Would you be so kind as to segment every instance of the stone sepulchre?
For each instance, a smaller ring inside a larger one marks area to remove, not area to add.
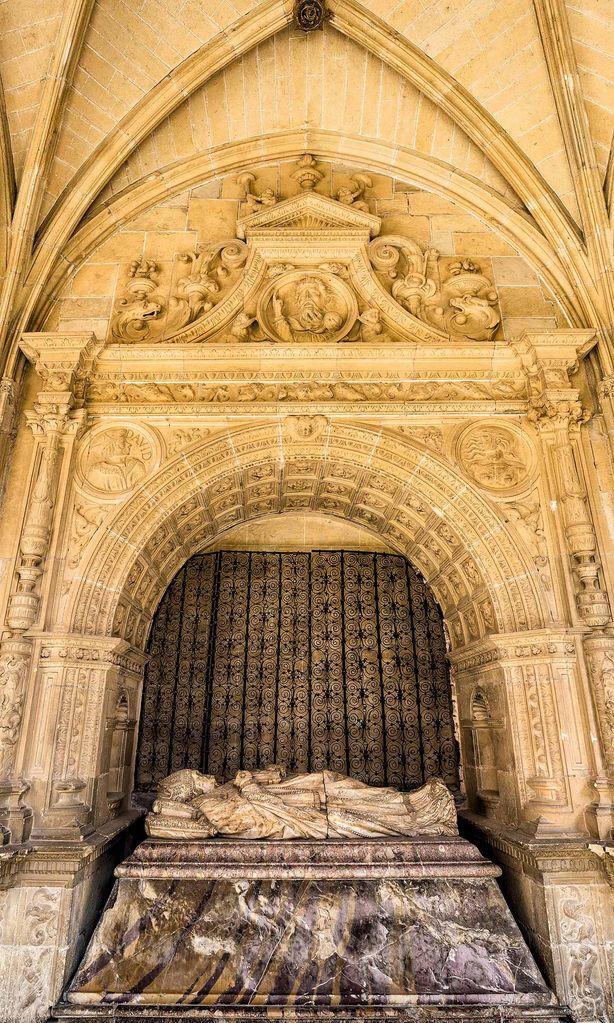
[[[357,1009],[371,1018],[437,1020],[444,1007],[453,1007],[455,1019],[568,1020],[548,990],[494,881],[500,872],[457,834],[454,800],[442,782],[434,780],[412,793],[371,787],[329,770],[285,779],[284,769],[273,766],[256,772],[242,771],[225,786],[195,771],[180,770],[163,782],[145,825],[150,837],[116,870],[116,884],[91,943],[62,1002],[56,1007],[54,1019],[256,1019],[270,1013],[351,1015]]]
[[[609,1023],[614,1002],[614,633],[612,627],[612,369],[589,255],[558,201],[500,133],[492,167],[466,134],[455,167],[389,139],[265,128],[259,136],[149,168],[166,146],[147,146],[122,169],[65,239],[51,210],[40,237],[20,323],[0,387],[0,439],[7,454],[0,539],[0,962],[0,1021],[35,1023],[49,1018],[158,1020],[312,1014],[479,1021],[557,1020]],[[313,45],[336,47],[339,33],[386,58],[379,75],[403,97],[417,74],[463,119],[478,117],[461,88],[439,79],[395,29],[358,18],[353,0],[339,0]],[[269,34],[295,50],[289,3],[261,4],[207,49],[206,61],[257,59],[270,72]],[[347,822],[333,794],[334,778],[366,804]],[[219,109],[219,77],[201,82],[203,109]],[[435,778],[456,790],[463,838],[450,827],[450,797]],[[192,86],[168,77],[169,104],[183,102]],[[292,725],[291,759],[279,756],[281,722]],[[293,778],[258,777],[273,760],[287,764]],[[245,837],[243,799],[260,807]],[[270,819],[281,798],[290,837]],[[75,210],[89,193],[85,182],[74,189]],[[138,845],[145,808],[150,837]],[[435,119],[425,91],[419,109]],[[153,112],[145,102],[139,132]]]

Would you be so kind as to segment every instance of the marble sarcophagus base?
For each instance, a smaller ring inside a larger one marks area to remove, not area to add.
[[[83,960],[51,1019],[90,1021],[250,1020],[273,1016],[284,1019],[399,1019],[433,1023],[438,1020],[476,1021],[569,1020],[546,986],[496,884],[498,869],[462,838],[374,839],[354,841],[241,841],[216,838],[189,844],[158,840],[145,841],[117,870],[115,886]]]

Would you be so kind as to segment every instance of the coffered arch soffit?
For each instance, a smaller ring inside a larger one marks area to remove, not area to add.
[[[314,417],[304,437],[278,421],[241,427],[192,445],[147,477],[131,497],[93,535],[67,589],[60,617],[69,631],[121,635],[142,647],[153,613],[166,587],[188,557],[202,550],[240,522],[274,513],[310,509],[350,521],[371,530],[389,546],[407,556],[431,584],[447,616],[460,610],[468,626],[458,644],[491,632],[510,632],[544,627],[545,602],[528,552],[494,507],[457,469],[427,448],[364,425],[331,423],[324,417]]]
[[[515,215],[525,222],[525,233],[532,235],[533,245],[543,249],[542,264],[551,267],[547,279],[558,278],[558,291],[571,308],[573,295],[583,321],[599,319],[587,258],[575,223],[530,160],[471,95],[430,58],[371,15],[367,21],[362,10],[351,0],[334,0],[331,24],[396,70],[435,103],[477,144],[531,212],[531,216]],[[68,241],[104,186],[144,138],[185,99],[233,60],[289,25],[292,16],[291,5],[278,0],[245,16],[177,67],[127,114],[70,182],[40,230],[20,319],[21,330],[34,319],[39,320],[38,305],[49,284],[49,279],[73,248]],[[380,168],[384,164],[365,157],[366,143],[361,139],[361,152],[354,157],[338,139],[333,156]],[[471,207],[475,185],[468,179],[454,184],[452,189],[467,196],[456,196],[460,206]],[[161,191],[159,182],[167,179],[166,169],[160,176],[136,186],[143,202],[147,188],[151,188],[150,201]],[[318,149],[317,140],[313,132],[295,151]],[[458,176],[451,168],[440,167],[433,177],[451,180]],[[112,204],[100,216],[112,222],[120,209]],[[506,216],[514,220],[509,207],[502,203],[498,217],[503,225]],[[255,160],[253,141],[243,145],[250,151],[249,165]],[[398,165],[386,154],[388,172]],[[220,154],[210,153],[202,162],[217,158]],[[453,199],[441,182],[442,193]],[[490,212],[491,200],[481,207]],[[402,170],[398,171],[411,180],[412,175]]]

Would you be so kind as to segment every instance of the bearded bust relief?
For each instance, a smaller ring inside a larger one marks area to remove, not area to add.
[[[264,293],[259,303],[258,320],[268,335],[274,340],[286,343],[334,342],[345,336],[354,323],[358,314],[356,299],[348,287],[331,273],[303,271],[299,270],[284,274],[274,280]]]
[[[326,770],[287,778],[285,767],[270,765],[261,770],[240,770],[230,783],[219,785],[214,777],[192,770],[181,770],[170,775],[158,785],[158,796],[146,821],[146,831],[151,837],[195,839],[219,835],[247,839],[344,838],[457,834],[456,813],[453,798],[442,780],[433,779],[417,790],[404,792],[391,788],[373,787],[339,773]]]

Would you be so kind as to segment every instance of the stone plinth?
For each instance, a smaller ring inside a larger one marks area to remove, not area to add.
[[[217,839],[181,844],[157,840],[144,843],[117,870],[117,883],[83,960],[53,1018],[79,1020],[245,1019],[273,1014],[285,1018],[316,1016],[471,1020],[568,1019],[547,988],[496,885],[497,870],[467,841],[455,839],[246,842]]]

